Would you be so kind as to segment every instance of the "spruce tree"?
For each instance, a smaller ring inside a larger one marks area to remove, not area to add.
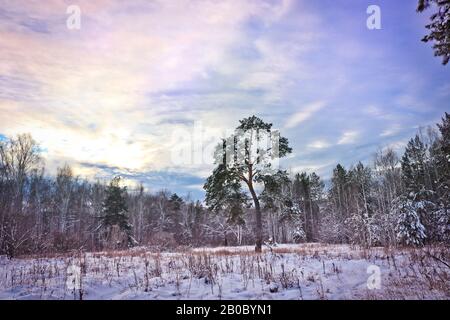
[[[311,197],[314,201],[318,202],[318,201],[322,200],[323,192],[323,190],[325,186],[324,182],[322,181],[319,175],[318,175],[314,172],[313,171],[310,175],[310,191]]]
[[[126,202],[126,193],[127,195],[126,187],[120,187],[120,177],[114,177],[106,189],[106,197],[103,203],[103,214],[101,218],[102,222],[102,226],[106,229],[106,239],[110,239],[113,227],[116,226],[123,232],[124,232],[126,237],[128,246],[133,245],[135,241],[131,234],[131,227],[127,217],[128,208]]]
[[[434,155],[436,166],[437,176],[438,174],[437,183],[437,192],[439,199],[439,208],[435,213],[435,220],[437,224],[437,233],[440,241],[450,242],[450,114],[446,113],[442,119],[442,123],[438,124],[438,127],[441,135],[437,142],[437,146],[432,150],[435,150]]]
[[[426,167],[426,147],[417,134],[415,138],[411,139],[408,143],[401,161],[402,173],[402,179],[404,183],[407,193],[410,198],[415,198],[415,194],[419,192],[426,187],[425,169]]]
[[[402,244],[418,246],[423,245],[426,238],[425,229],[421,221],[420,215],[422,207],[420,207],[419,203],[405,196],[401,196],[394,200],[392,211],[397,217],[397,223],[395,229],[397,233],[397,241]]]
[[[182,230],[182,213],[181,211],[184,204],[184,200],[175,193],[173,194],[172,194],[169,200],[169,206],[170,210],[169,214],[171,222],[171,226],[170,229],[174,234],[174,238],[179,242],[183,241],[182,236],[184,230]]]
[[[442,123],[438,125],[441,136],[438,143],[437,156],[437,168],[439,176],[438,187],[438,191],[440,196],[443,200],[445,202],[446,206],[450,206],[450,114],[446,113],[442,119]]]
[[[282,213],[280,220],[289,223],[293,227],[292,232],[292,236],[291,234],[293,240],[298,243],[307,240],[307,235],[305,231],[304,224],[305,218],[304,213],[298,203],[293,202],[290,200],[286,200],[283,206]]]
[[[401,161],[402,173],[402,180],[405,187],[406,194],[401,196],[393,202],[392,212],[397,216],[397,223],[396,228],[398,242],[411,245],[421,245],[427,237],[425,233],[432,233],[435,223],[433,222],[436,209],[436,201],[434,191],[427,188],[426,170],[427,166],[427,146],[423,143],[417,134],[415,138],[411,139],[408,143]]]

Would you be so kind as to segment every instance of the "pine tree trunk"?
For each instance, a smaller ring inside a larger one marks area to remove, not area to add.
[[[255,231],[256,244],[255,245],[255,252],[262,252],[262,219],[260,205],[258,197],[254,189],[253,184],[253,169],[251,163],[248,167],[248,178],[243,180],[246,182],[246,183],[251,194],[254,203],[255,209],[256,224]]]
[[[253,187],[252,183],[249,183],[249,189],[253,199],[255,207],[255,211],[256,223],[255,233],[256,239],[255,252],[261,252],[262,250],[262,220],[261,211],[260,207],[259,200],[253,188]]]
[[[256,198],[255,204],[256,224],[256,239],[255,252],[261,252],[262,250],[262,220],[261,213],[259,205],[259,202]]]

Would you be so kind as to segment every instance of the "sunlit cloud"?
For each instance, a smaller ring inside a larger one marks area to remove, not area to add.
[[[330,145],[331,144],[326,141],[322,140],[317,140],[308,144],[307,147],[315,149],[323,149],[329,147]]]

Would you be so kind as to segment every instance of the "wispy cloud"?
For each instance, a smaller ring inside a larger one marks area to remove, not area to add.
[[[295,127],[299,124],[307,120],[317,112],[323,108],[326,104],[324,101],[316,101],[302,108],[301,111],[297,112],[291,116],[289,118],[285,124],[286,129],[287,128],[291,128]]]
[[[338,145],[349,144],[355,143],[358,137],[359,133],[356,131],[346,131],[348,132],[344,132],[341,137],[338,141]]]
[[[392,126],[385,129],[384,129],[380,135],[382,137],[388,137],[392,136],[396,134],[401,130],[401,126],[397,124],[396,125],[392,125]]]

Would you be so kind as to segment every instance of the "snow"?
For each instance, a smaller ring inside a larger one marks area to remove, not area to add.
[[[254,254],[254,246],[201,248],[172,252],[153,252],[148,248],[140,247],[132,250],[82,254],[49,258],[25,258],[10,260],[0,257],[0,299],[79,299],[82,292],[82,299],[254,299],[400,299],[450,299],[448,284],[442,284],[442,277],[448,277],[448,268],[432,259],[426,259],[425,249],[391,250],[381,248],[363,249],[346,245],[327,245],[315,243],[307,244],[265,246],[262,254]],[[379,289],[370,290],[367,284],[372,274],[367,272],[370,266],[379,266],[381,285]],[[73,270],[82,270],[79,278],[73,278]],[[431,270],[435,271],[436,283],[432,282]],[[74,289],[74,283],[82,286]]]

